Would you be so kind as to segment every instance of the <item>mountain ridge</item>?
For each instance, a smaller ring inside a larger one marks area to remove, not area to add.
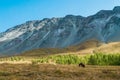
[[[120,6],[116,6],[113,10],[102,10],[95,14],[87,17],[77,16],[72,15],[68,15],[64,17],[57,18],[53,18],[49,19],[50,18],[45,18],[42,20],[27,21],[27,22],[9,29],[6,31],[2,33],[0,33],[0,50],[1,54],[18,54],[29,50],[41,48],[63,48],[79,44],[88,40],[94,39],[104,43],[115,42],[120,41],[120,36],[119,38],[120,30]]]

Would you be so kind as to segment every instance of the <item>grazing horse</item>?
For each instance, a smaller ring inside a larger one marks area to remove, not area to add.
[[[79,63],[79,67],[84,67],[85,69],[85,64],[81,63]]]

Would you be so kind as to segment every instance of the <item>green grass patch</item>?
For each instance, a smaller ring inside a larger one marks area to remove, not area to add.
[[[79,64],[81,62],[85,64],[92,65],[120,65],[120,54],[109,54],[97,53],[93,55],[89,55],[81,56],[72,54],[66,55],[57,55],[45,57],[43,57],[36,59],[32,60],[32,63],[36,64],[41,63],[49,63],[49,61],[59,64]]]
[[[61,55],[63,54],[59,55],[52,55],[41,57],[30,57],[20,56],[16,56],[4,58],[0,58],[0,62],[9,61],[16,61],[14,62],[21,61],[31,61],[33,65],[34,64],[47,63],[65,64],[69,64],[67,65],[72,64],[78,64],[82,62],[83,63],[89,65],[120,65],[120,56],[119,52],[118,54],[114,54],[98,53],[93,53],[95,54],[87,55],[83,55],[73,54],[69,54],[63,55],[65,54]]]
[[[24,58],[21,56],[14,56],[12,57],[0,58],[0,61],[24,61]]]

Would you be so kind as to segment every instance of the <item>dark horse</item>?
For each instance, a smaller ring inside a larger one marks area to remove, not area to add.
[[[85,67],[85,64],[81,63],[79,63],[79,67]]]

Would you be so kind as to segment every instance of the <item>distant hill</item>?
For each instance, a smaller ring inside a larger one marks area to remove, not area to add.
[[[87,41],[78,45],[72,46],[65,48],[41,48],[43,49],[39,48],[41,49],[36,49],[24,52],[25,53],[23,53],[19,55],[26,56],[47,56],[45,55],[49,56],[47,55],[60,54],[80,54],[85,55],[83,54],[88,54],[101,53],[99,52],[104,53],[120,53],[120,42],[114,42],[106,44],[101,42],[99,42],[95,40],[91,40]]]

